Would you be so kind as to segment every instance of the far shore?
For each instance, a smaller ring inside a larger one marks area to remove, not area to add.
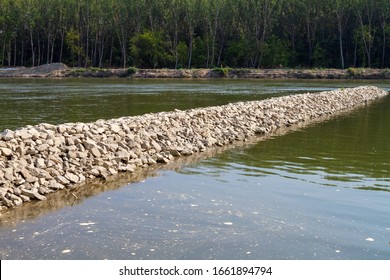
[[[131,67],[125,69],[87,68],[77,68],[69,67],[61,63],[54,63],[33,67],[0,67],[0,77],[13,78],[38,78],[53,77],[60,78],[75,77],[98,78],[133,78],[137,79],[150,78],[161,78],[165,79],[174,78],[185,78],[192,79],[201,78],[205,79],[220,78],[258,79],[348,79],[377,80],[390,79],[390,69],[360,68],[336,69],[260,69],[241,68],[239,69],[225,67],[221,67],[210,69],[139,69]]]

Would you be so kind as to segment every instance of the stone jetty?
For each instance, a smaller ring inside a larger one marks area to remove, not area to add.
[[[28,126],[15,130],[4,130],[0,135],[0,210],[11,208],[32,200],[45,200],[48,193],[85,184],[88,180],[113,176],[120,172],[133,172],[137,169],[151,165],[168,163],[178,157],[191,155],[212,148],[250,139],[258,135],[270,135],[280,129],[310,122],[364,105],[376,99],[386,96],[387,92],[376,87],[365,86],[356,88],[342,89],[326,92],[300,94],[257,101],[232,103],[227,105],[193,109],[184,111],[178,110],[145,115],[98,121],[91,123],[70,123],[55,125],[44,123],[33,126]]]

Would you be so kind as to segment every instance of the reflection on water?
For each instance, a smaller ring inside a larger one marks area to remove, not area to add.
[[[45,202],[38,202],[0,216],[0,258],[5,259],[390,259],[390,191],[390,152],[388,148],[390,117],[390,97],[368,107],[359,109],[349,114],[304,128],[297,128],[286,135],[260,139],[253,143],[242,143],[235,146],[181,159],[173,164],[118,178],[109,182],[94,182],[85,188],[77,188],[54,194]],[[233,84],[229,86],[251,91],[252,85],[245,87],[245,83]]]
[[[302,81],[226,80],[181,80],[169,79],[165,80],[89,79],[78,79],[0,79],[0,131],[7,129],[14,129],[28,124],[32,125],[40,123],[90,122],[100,119],[107,119],[156,112],[226,104],[230,102],[256,100],[293,93],[329,90],[341,87],[352,87],[365,84],[368,82],[350,81],[327,82],[309,81]],[[372,84],[390,90],[390,84],[386,81],[373,81]]]
[[[390,98],[387,98],[366,108],[355,111],[318,125],[313,125],[309,128],[301,129],[289,133],[287,137],[273,137],[256,145],[244,148],[227,153],[222,157],[215,158],[205,164],[213,167],[213,174],[220,177],[219,170],[239,170],[243,176],[264,176],[275,175],[291,179],[310,182],[326,186],[350,187],[354,188],[390,191],[390,151],[388,144],[390,137],[390,131],[386,128],[390,123]],[[217,171],[214,166],[218,166]]]
[[[81,186],[73,186],[72,188],[63,190],[47,195],[47,200],[43,201],[33,201],[25,203],[23,207],[18,207],[2,213],[0,222],[0,226],[13,226],[19,222],[33,219],[64,207],[72,207],[81,203],[85,200],[101,193],[119,189],[125,185],[143,181],[151,177],[159,177],[158,170],[171,170],[178,171],[185,165],[196,163],[200,161],[217,155],[227,150],[234,148],[234,145],[211,149],[199,154],[195,154],[189,157],[182,157],[175,160],[168,164],[151,166],[145,169],[140,169],[133,173],[118,173],[118,175],[109,177],[107,180],[99,179],[95,179]],[[240,143],[240,145],[252,145],[250,144]]]

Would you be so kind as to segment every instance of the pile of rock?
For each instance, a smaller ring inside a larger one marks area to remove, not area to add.
[[[46,194],[83,183],[88,179],[99,178],[107,178],[120,172],[134,172],[135,169],[159,163],[168,163],[176,157],[185,156],[204,151],[210,147],[221,146],[237,141],[244,141],[258,134],[268,134],[278,129],[313,120],[358,106],[388,94],[379,88],[369,86],[318,93],[293,95],[260,101],[242,102],[232,104],[182,111],[166,112],[107,120],[101,120],[91,123],[71,123],[58,125],[42,124],[21,128],[15,131],[5,130],[0,135],[0,208],[5,209],[16,206],[33,199],[44,200]]]
[[[46,64],[38,66],[32,67],[24,67],[8,68],[4,69],[0,68],[0,77],[25,77],[29,78],[36,77],[62,76],[63,74],[68,68],[65,64],[61,63],[53,63],[51,64]]]

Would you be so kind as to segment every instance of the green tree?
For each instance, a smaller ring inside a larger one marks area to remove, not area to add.
[[[385,66],[386,51],[387,45],[387,37],[389,37],[390,31],[390,25],[389,27],[388,23],[390,20],[390,0],[379,0],[378,6],[379,16],[380,25],[382,33],[382,48],[381,67],[384,68]]]
[[[375,35],[376,29],[373,25],[374,21],[374,16],[376,12],[377,0],[368,1],[364,0],[356,0],[354,7],[355,14],[357,18],[359,24],[361,35],[361,41],[363,45],[367,61],[367,67],[371,67],[372,55],[373,44]]]
[[[128,58],[128,43],[130,30],[129,26],[128,26],[131,20],[130,7],[131,2],[124,0],[117,0],[113,8],[113,18],[115,31],[117,35],[119,42],[122,57],[121,59],[124,70],[127,66]]]
[[[152,31],[148,30],[141,34],[138,34],[131,38],[130,43],[130,52],[132,57],[134,61],[135,66],[142,68],[150,68],[167,67],[171,66],[173,61],[173,57],[170,51],[169,46],[166,41],[164,37],[162,32],[156,31]]]
[[[273,48],[279,53],[287,52],[289,65],[293,67],[304,66],[327,65],[331,67],[370,66],[390,67],[388,39],[389,38],[390,0],[337,0],[333,1],[309,0],[97,0],[0,0],[0,65],[34,65],[62,61],[79,66],[99,66],[126,67],[130,61],[151,67],[212,67],[229,64],[238,67],[264,67],[275,64],[268,51]],[[159,37],[158,53],[142,49],[139,54],[133,49],[137,57],[132,57],[130,42],[133,38],[151,31],[154,37]],[[281,41],[284,45],[284,50],[278,49]]]
[[[319,26],[324,20],[324,13],[326,13],[326,7],[323,0],[302,0],[298,9],[300,9],[306,31],[306,38],[308,46],[308,65],[311,66],[313,57],[314,46],[316,45],[317,38],[317,34]]]
[[[336,20],[338,33],[339,48],[340,58],[341,68],[345,69],[344,47],[344,32],[348,19],[350,13],[351,5],[351,0],[337,0],[333,1],[328,1],[330,8],[331,12],[336,16]]]
[[[288,43],[285,42],[281,40],[281,39],[274,35],[271,35],[266,42],[262,44],[263,52],[263,66],[269,68],[278,68],[287,66],[289,63],[289,58]]]
[[[85,58],[85,56],[84,49],[81,47],[80,42],[81,35],[79,34],[77,30],[73,29],[66,32],[65,41],[71,52],[71,56],[70,60],[74,67],[75,65],[80,66],[80,58]]]
[[[278,29],[277,28],[277,32],[281,38],[285,37],[285,39],[289,41],[290,48],[290,60],[293,65],[298,63],[297,51],[300,41],[301,43],[300,37],[303,32],[304,34],[304,28],[302,27],[301,20],[300,16],[298,16],[299,6],[300,0],[282,0],[281,3],[281,11],[279,15],[279,19],[276,24]]]
[[[182,41],[180,41],[177,47],[177,52],[175,55],[175,68],[184,68],[188,66],[188,64],[187,64],[189,60],[188,58],[189,54],[188,47],[186,43]]]

